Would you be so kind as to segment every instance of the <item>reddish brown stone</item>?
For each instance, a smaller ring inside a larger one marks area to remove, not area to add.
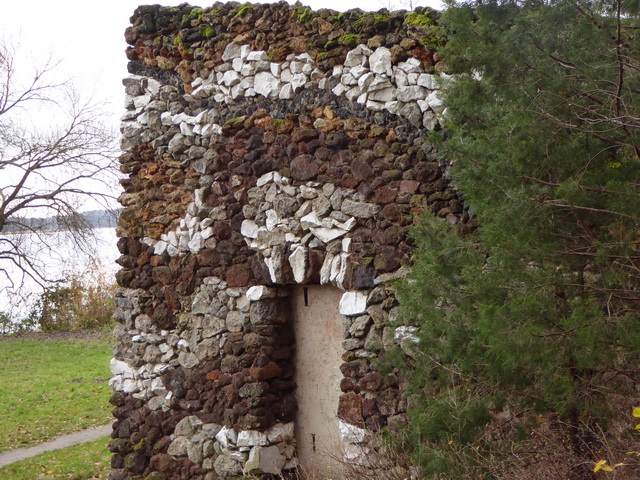
[[[375,273],[374,269],[370,267],[366,267],[358,265],[353,270],[351,283],[350,288],[358,290],[369,289],[373,287],[373,281],[375,277]]]
[[[349,392],[354,391],[358,394],[359,388],[356,382],[353,378],[350,378],[346,377],[348,378],[343,378],[340,382],[340,390],[343,392]]]
[[[358,426],[364,426],[363,407],[363,398],[356,393],[350,392],[351,393],[346,393],[340,396],[338,407],[338,417],[350,424]]]
[[[313,284],[320,284],[320,271],[322,267],[324,259],[324,252],[318,250],[310,249],[308,253],[308,260],[309,282]]]
[[[181,306],[180,301],[180,297],[176,291],[175,285],[167,285],[162,289],[163,293],[165,302],[168,308],[174,310],[178,310]]]
[[[312,128],[295,128],[291,134],[291,141],[294,143],[303,142],[315,139],[318,137],[319,133],[318,131]]]
[[[159,454],[155,455],[151,458],[150,468],[156,471],[164,473],[168,473],[174,469],[177,462],[173,457],[169,455],[164,453]]]
[[[360,378],[364,376],[369,370],[369,366],[367,361],[363,359],[352,361],[345,363],[340,366],[340,370],[345,377],[351,377]]]
[[[214,381],[219,379],[222,374],[223,373],[219,370],[215,370],[206,374],[206,379],[209,380]]]
[[[377,391],[381,389],[383,385],[383,380],[381,375],[377,372],[370,372],[361,379],[359,383],[360,387],[365,391]]]
[[[423,68],[427,69],[434,65],[433,53],[425,48],[415,48],[413,51],[413,56],[421,61]]]
[[[300,155],[292,160],[290,166],[292,178],[303,181],[311,180],[319,173],[319,163],[310,155]]]
[[[415,193],[417,190],[420,184],[419,182],[411,180],[404,180],[400,182],[400,192],[407,193]]]
[[[397,192],[394,190],[385,186],[380,188],[376,190],[375,195],[375,202],[379,204],[386,204],[394,202],[397,196]]]
[[[152,269],[152,278],[154,281],[163,285],[168,285],[174,281],[174,273],[169,266],[159,266]]]
[[[164,262],[161,256],[157,255],[155,255],[150,257],[149,262],[153,267],[159,266],[163,264]]]
[[[230,225],[230,222],[226,221],[219,221],[214,223],[213,227],[213,231],[216,238],[220,240],[227,240],[231,238],[233,231]]]
[[[248,264],[237,264],[230,267],[227,273],[226,280],[229,287],[240,287],[247,286],[253,277],[252,273],[251,268]]]
[[[366,418],[371,417],[379,413],[377,406],[377,404],[375,400],[371,398],[365,398],[363,401],[363,416]]]
[[[389,204],[384,207],[381,212],[382,217],[392,222],[398,222],[403,214],[402,209],[398,205],[394,204]]]
[[[352,167],[352,173],[353,177],[359,180],[365,180],[370,178],[375,174],[370,164],[371,162],[366,159],[358,158],[353,162]]]
[[[387,389],[380,393],[377,400],[379,412],[388,417],[389,416],[399,413],[400,393],[397,389]]]
[[[415,179],[421,182],[429,182],[434,180],[440,176],[440,170],[438,164],[434,162],[422,162],[417,164],[414,168],[414,175]]]
[[[252,366],[250,369],[250,373],[251,377],[255,379],[260,381],[264,381],[272,379],[280,376],[281,372],[281,368],[277,363],[273,362],[269,362],[268,364],[262,367]]]
[[[347,177],[345,178],[344,178],[338,183],[341,187],[349,189],[353,189],[358,183],[358,182],[359,181],[352,177]]]

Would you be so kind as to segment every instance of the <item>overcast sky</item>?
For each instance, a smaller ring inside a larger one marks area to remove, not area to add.
[[[129,24],[129,18],[139,4],[154,3],[171,6],[179,5],[181,0],[169,1],[113,0],[101,2],[93,0],[30,0],[26,2],[3,0],[0,12],[0,38],[17,48],[21,63],[19,67],[27,70],[33,62],[41,62],[49,56],[61,62],[57,69],[62,78],[73,77],[75,83],[84,95],[99,101],[109,101],[108,113],[115,125],[123,111],[123,88],[120,80],[127,75],[126,66],[124,31]],[[329,8],[342,11],[354,8],[366,10],[378,10],[391,1],[402,8],[408,0],[308,0],[303,3],[314,9]],[[419,0],[415,5],[429,5],[439,9],[440,0]],[[202,2],[193,1],[193,6],[206,7],[212,5],[214,1]]]

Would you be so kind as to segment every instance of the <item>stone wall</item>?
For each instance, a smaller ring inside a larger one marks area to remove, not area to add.
[[[333,285],[345,291],[339,306],[344,326],[341,391],[337,414],[347,459],[365,452],[368,435],[386,425],[402,422],[406,404],[399,375],[377,373],[372,361],[397,343],[410,355],[414,329],[400,320],[391,281],[402,275],[412,249],[407,229],[425,209],[465,229],[469,218],[446,178],[445,167],[424,137],[428,130],[438,128],[444,111],[436,90],[443,66],[424,44],[438,15],[434,12],[316,12],[282,3],[267,5],[216,4],[205,10],[189,7],[138,7],[126,32],[130,75],[125,81],[127,110],[122,119],[122,210],[118,230],[120,251],[116,318],[118,345],[111,365],[115,423],[110,447],[113,455],[111,479],[214,479],[242,475],[278,474],[296,469],[294,426],[296,410],[293,358],[294,341],[288,296],[293,284]]]

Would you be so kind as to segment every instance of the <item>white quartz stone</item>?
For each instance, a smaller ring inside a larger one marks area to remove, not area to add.
[[[394,67],[394,75],[396,84],[398,87],[407,86],[408,84],[407,73],[402,70],[396,67]]]
[[[358,86],[363,90],[367,90],[375,78],[374,74],[370,72],[368,72],[360,77],[357,81]]]
[[[232,60],[232,68],[237,72],[241,72],[244,62],[242,58],[237,58]]]
[[[252,286],[247,290],[246,295],[247,300],[252,301],[256,301],[261,300],[267,298],[274,298],[277,293],[276,289],[265,287],[267,286]]]
[[[140,95],[142,96],[137,96],[133,98],[133,103],[135,108],[142,108],[147,106],[151,100],[151,95]]]
[[[242,45],[232,42],[227,45],[224,51],[221,59],[225,62],[232,60],[236,58],[241,58],[242,50]]]
[[[241,225],[241,233],[244,237],[254,239],[258,237],[259,228],[257,224],[253,220],[245,219]]]
[[[246,58],[247,61],[268,61],[269,59],[267,52],[263,51],[250,51]]]
[[[364,65],[367,59],[367,57],[354,49],[348,52],[343,65],[346,67],[352,67],[360,65]]]
[[[294,92],[296,92],[303,88],[307,81],[307,76],[303,73],[297,73],[293,75],[293,76],[290,83],[291,87],[292,88]]]
[[[228,87],[231,87],[239,83],[240,83],[241,79],[242,79],[240,75],[237,71],[231,70],[229,70],[224,73],[220,83]]]
[[[274,425],[270,429],[265,432],[267,436],[270,443],[275,443],[286,442],[291,441],[294,437],[294,422],[289,422],[291,423],[283,424],[279,423]]]
[[[336,255],[333,259],[332,261],[330,274],[329,279],[331,283],[337,283],[339,274],[341,270],[342,264],[342,256],[340,255]]]
[[[373,52],[369,58],[369,64],[372,72],[380,74],[387,74],[391,76],[392,72],[391,53],[389,49],[385,47],[379,47]]]
[[[295,61],[290,63],[289,69],[290,69],[292,74],[302,73],[304,64],[303,62]]]
[[[238,438],[237,434],[233,428],[229,428],[225,426],[216,434],[215,437],[221,445],[221,446],[225,448],[229,448],[235,446]]]
[[[243,468],[243,473],[246,475],[250,475],[271,474],[279,477],[285,465],[287,459],[281,454],[278,446],[274,445],[272,446],[258,446],[254,447],[250,450],[249,457]]]
[[[297,283],[301,283],[305,280],[307,263],[307,249],[301,246],[294,247],[293,253],[289,256],[288,260],[293,272],[294,279]]]
[[[339,419],[339,425],[340,436],[342,441],[348,443],[361,443],[368,437],[369,433],[367,430],[358,427],[347,423]]]
[[[366,67],[361,65],[357,65],[357,66],[351,68],[349,72],[354,78],[358,79],[363,75],[368,72],[370,70]]]
[[[129,378],[134,377],[135,373],[133,368],[129,366],[126,362],[122,361],[112,358],[110,362],[110,368],[111,372],[114,376],[117,375],[122,375]]]
[[[334,256],[328,252],[325,256],[320,272],[320,284],[326,284],[330,283],[331,266],[332,266]]]
[[[266,227],[268,231],[272,231],[278,226],[282,223],[282,219],[279,216],[276,211],[271,209],[266,212]]]
[[[265,185],[273,181],[275,172],[269,172],[264,174],[256,181],[256,186],[260,187]]]
[[[249,63],[244,63],[241,68],[240,73],[245,79],[250,78],[256,73],[256,67],[254,63],[252,62],[247,62]]]
[[[266,434],[258,431],[252,430],[243,430],[238,432],[236,445],[239,447],[246,446],[244,447],[263,446],[269,445],[269,441]]]
[[[344,230],[339,228],[331,228],[319,227],[321,228],[310,227],[311,232],[313,233],[315,237],[322,241],[323,243],[327,243],[340,237],[346,234],[348,230]]]
[[[406,73],[418,73],[420,70],[420,61],[411,57],[407,61],[398,63],[398,68],[402,70]]]
[[[348,100],[352,102],[355,102],[359,96],[363,93],[362,89],[358,86],[355,86],[346,91],[345,95]]]
[[[394,332],[394,339],[400,343],[412,343],[416,344],[420,342],[419,338],[415,334],[418,330],[418,328],[413,326],[402,326],[397,328]]]
[[[426,99],[426,100],[433,111],[437,113],[441,113],[444,109],[444,104],[442,100],[439,95],[439,91],[433,91]]]
[[[408,102],[415,101],[421,99],[426,99],[429,93],[425,88],[415,85],[414,86],[410,86],[398,88],[397,93],[397,100],[404,102]]]
[[[288,68],[283,68],[281,72],[280,77],[281,81],[286,83],[290,82],[293,77],[293,75],[290,69]]]
[[[370,92],[368,98],[370,100],[378,102],[384,102],[384,103],[392,101],[396,99],[396,90],[391,87],[386,88]]]
[[[340,80],[341,83],[346,86],[350,86],[357,85],[358,83],[358,79],[357,79],[349,73],[344,73],[346,74],[343,74]]]
[[[189,251],[194,254],[198,253],[203,247],[204,243],[204,240],[200,232],[196,232],[191,239],[188,244]]]
[[[254,89],[257,93],[266,97],[270,97],[275,92],[276,96],[279,91],[281,85],[279,79],[269,72],[263,71],[256,74],[255,78]]]
[[[349,316],[360,315],[366,312],[367,294],[359,291],[349,291],[344,293],[340,301],[339,307],[339,311],[342,315]]]
[[[332,90],[332,91],[336,96],[340,96],[348,89],[342,83],[338,83]]]
[[[141,384],[139,381],[132,379],[125,379],[122,383],[122,391],[126,393],[132,393],[139,392],[141,389]]]
[[[300,219],[301,224],[302,228],[318,227],[322,225],[322,219],[320,219],[315,211],[311,211]]]
[[[437,79],[435,75],[424,73],[419,75],[417,81],[417,85],[422,86],[430,90],[434,90],[438,88]]]

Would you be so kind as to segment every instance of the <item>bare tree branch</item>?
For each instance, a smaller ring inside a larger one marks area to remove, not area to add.
[[[36,217],[55,217],[60,228],[64,229],[74,251],[91,252],[95,243],[89,226],[80,212],[84,202],[89,199],[102,208],[110,209],[113,204],[117,178],[115,134],[102,122],[102,111],[99,105],[81,100],[69,82],[52,82],[52,73],[56,66],[51,60],[34,70],[28,80],[23,82],[16,69],[17,51],[0,41],[0,276],[4,277],[0,289],[19,289],[27,278],[42,287],[57,279],[51,278],[44,263],[36,254],[51,254],[56,248],[51,232],[26,219]],[[45,252],[34,252],[34,243]],[[19,271],[18,277],[9,273]]]

